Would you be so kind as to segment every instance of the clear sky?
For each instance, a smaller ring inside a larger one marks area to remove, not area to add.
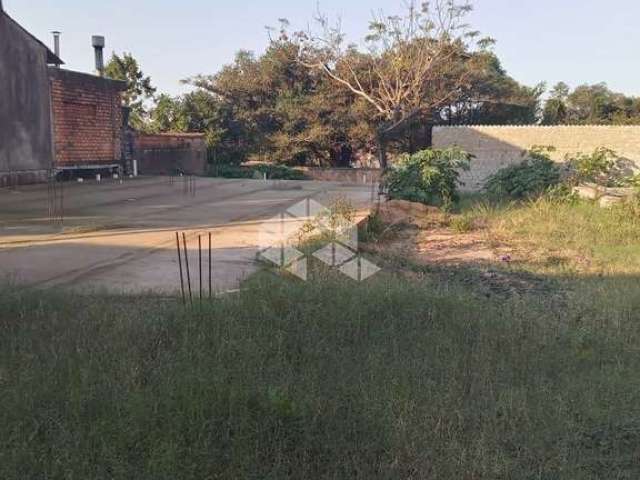
[[[200,73],[213,73],[230,60],[239,48],[262,52],[267,42],[266,25],[277,25],[277,18],[287,17],[295,29],[305,27],[319,3],[322,12],[341,17],[344,30],[354,43],[362,38],[374,10],[392,14],[400,11],[404,0],[225,0],[3,0],[5,10],[26,28],[47,44],[52,44],[50,30],[62,30],[61,55],[68,68],[83,71],[92,71],[93,56],[90,40],[92,34],[105,34],[107,42],[106,53],[128,51],[133,53],[159,90],[174,94],[185,91],[179,80]],[[497,39],[496,51],[509,73],[520,82],[531,85],[544,81],[551,85],[561,80],[573,85],[605,81],[614,90],[640,96],[640,26],[640,0],[477,0],[470,21],[474,28]]]

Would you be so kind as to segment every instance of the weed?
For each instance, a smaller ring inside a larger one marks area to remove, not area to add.
[[[241,292],[192,311],[141,297],[123,303],[98,295],[91,297],[5,288],[0,293],[0,473],[1,479],[56,478],[399,478],[575,478],[580,471],[599,479],[614,470],[620,478],[636,478],[640,469],[632,454],[640,411],[637,400],[640,331],[637,304],[628,287],[604,303],[602,299],[620,286],[593,280],[603,291],[564,308],[551,308],[546,295],[481,299],[470,294],[469,288],[457,283],[409,282],[385,274],[360,284],[329,272],[306,283],[270,275],[256,275]]]
[[[462,215],[455,216],[450,219],[449,225],[455,232],[460,233],[466,233],[475,230],[474,220],[473,216],[469,214],[464,214]]]
[[[415,267],[404,257],[396,262],[416,273],[417,281],[384,270],[365,282],[356,282],[325,267],[313,270],[307,283],[263,271],[249,279],[238,294],[225,296],[194,311],[151,297],[120,298],[2,287],[0,298],[0,479],[32,478],[191,479],[278,478],[430,479],[638,478],[639,405],[640,281],[640,224],[626,203],[605,210],[589,202],[565,202],[543,197],[532,201],[497,205],[483,203],[468,207],[462,215],[474,222],[485,221],[488,235],[505,237],[523,255],[520,264],[496,269]],[[334,213],[350,209],[337,205]]]

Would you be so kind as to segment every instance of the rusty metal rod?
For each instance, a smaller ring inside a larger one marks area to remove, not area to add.
[[[179,267],[180,281],[181,290],[183,305],[186,305],[186,298],[184,286],[184,280],[181,255],[179,234],[180,233],[176,232],[176,240],[178,260]]]
[[[186,235],[183,231],[182,235],[183,239],[183,249],[185,260],[185,264],[187,277],[187,281],[189,297],[190,304],[193,305],[192,292],[191,286],[190,271],[189,263],[188,258],[188,249],[186,239]]]
[[[60,183],[60,220],[61,226],[64,222],[64,179],[62,179]]]
[[[50,221],[51,219],[51,172],[49,169],[48,173],[47,184],[47,195],[48,215]]]
[[[198,234],[198,252],[199,274],[199,297],[200,305],[202,305],[203,290],[202,285],[202,249],[201,236],[202,235]]]

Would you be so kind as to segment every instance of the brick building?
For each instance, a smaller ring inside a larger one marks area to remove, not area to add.
[[[60,59],[41,42],[23,28],[4,11],[0,0],[0,187],[23,183],[45,181],[53,165],[49,83],[47,65],[62,64]]]
[[[125,167],[123,157],[124,119],[121,92],[126,89],[126,83],[99,76],[62,69],[57,49],[57,36],[55,53],[23,28],[4,11],[0,0],[0,99],[0,186],[46,181],[55,171],[66,170],[117,168]],[[98,71],[98,57],[102,63],[103,37],[93,37],[102,43],[94,44]]]
[[[97,75],[62,69],[59,54],[59,34],[54,32],[55,53],[23,28],[5,13],[0,0],[0,107],[0,186],[45,181],[61,171],[79,173],[83,171],[120,171],[132,174],[134,161],[142,174],[167,174],[181,172],[192,174],[206,173],[207,156],[204,135],[183,133],[150,135],[133,132],[128,125],[128,109],[122,106],[122,93],[126,88],[126,83],[104,77],[103,53],[104,37],[98,36],[92,37]]]
[[[60,169],[99,168],[117,168],[122,166],[123,110],[121,104],[121,92],[127,88],[124,82],[87,74],[50,67],[49,71],[53,128],[55,167]]]

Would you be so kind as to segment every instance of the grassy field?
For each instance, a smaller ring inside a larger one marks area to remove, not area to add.
[[[488,225],[487,232],[493,242],[509,244],[519,255],[522,264],[529,270],[550,274],[595,274],[602,275],[638,274],[640,270],[640,203],[622,203],[610,208],[600,208],[590,201],[559,201],[543,198],[522,203],[492,205],[482,201],[470,202],[463,210],[463,215]]]
[[[546,201],[507,207],[468,207],[469,216],[486,224],[487,236],[514,246],[514,262],[501,267],[507,274],[532,276],[546,287],[512,295],[485,295],[471,269],[447,276],[425,269],[419,280],[384,272],[361,284],[319,270],[307,284],[265,272],[248,281],[243,292],[190,311],[170,301],[147,297],[123,299],[3,288],[0,292],[0,473],[1,479],[283,479],[349,478],[378,479],[638,479],[640,473],[640,224],[628,209],[601,210],[589,204],[561,204]]]

